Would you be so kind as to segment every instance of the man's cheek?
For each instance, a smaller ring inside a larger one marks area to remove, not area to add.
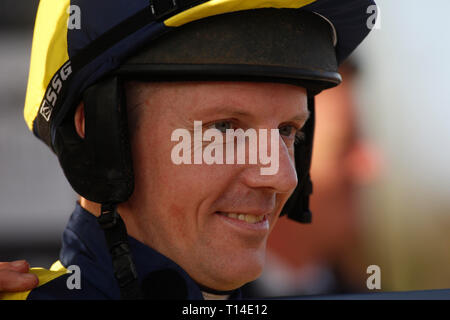
[[[163,213],[163,217],[160,217],[166,222],[167,228],[167,233],[170,234],[177,239],[185,239],[182,241],[186,242],[188,239],[190,224],[194,223],[195,219],[192,215],[191,206],[190,208],[189,203],[185,204],[181,201],[176,201],[169,204],[167,210]]]

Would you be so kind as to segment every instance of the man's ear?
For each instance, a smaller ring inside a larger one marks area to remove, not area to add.
[[[77,107],[74,118],[74,122],[76,130],[76,131],[80,137],[84,139],[85,135],[85,119],[84,108],[84,104],[82,101]]]

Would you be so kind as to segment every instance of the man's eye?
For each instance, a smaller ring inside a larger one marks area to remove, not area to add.
[[[232,129],[233,126],[231,122],[229,121],[219,121],[214,123],[208,128],[213,128],[218,130],[222,132],[222,133],[226,133],[227,128],[228,129]]]
[[[294,127],[290,125],[287,125],[280,128],[279,129],[280,136],[281,135],[286,137],[290,137],[293,133],[294,134],[295,129]]]
[[[297,129],[297,128],[291,125],[287,125],[280,128],[279,127],[279,131],[280,135],[284,136],[289,139],[293,139],[295,140],[294,142],[295,144],[299,143],[304,140],[304,132],[301,131],[301,129]]]

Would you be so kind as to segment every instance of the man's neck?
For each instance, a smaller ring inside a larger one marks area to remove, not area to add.
[[[100,216],[101,212],[101,204],[90,201],[82,197],[80,197],[79,202],[81,207],[90,213],[97,217]]]
[[[146,241],[145,234],[140,227],[139,221],[136,221],[131,212],[129,208],[123,203],[118,205],[118,212],[126,225],[127,233],[134,238],[139,241],[151,247],[151,244]],[[81,207],[96,217],[99,217],[101,214],[101,204],[94,202],[80,196],[79,202]]]

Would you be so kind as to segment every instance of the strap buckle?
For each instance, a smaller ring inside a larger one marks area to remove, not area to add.
[[[102,204],[101,207],[101,214],[97,219],[98,222],[103,230],[110,229],[117,225],[118,217],[116,206],[112,204]]]
[[[175,11],[179,9],[178,5],[177,0],[166,1],[156,0],[150,0],[150,9],[154,19],[157,20],[161,20],[165,17],[171,14]]]

